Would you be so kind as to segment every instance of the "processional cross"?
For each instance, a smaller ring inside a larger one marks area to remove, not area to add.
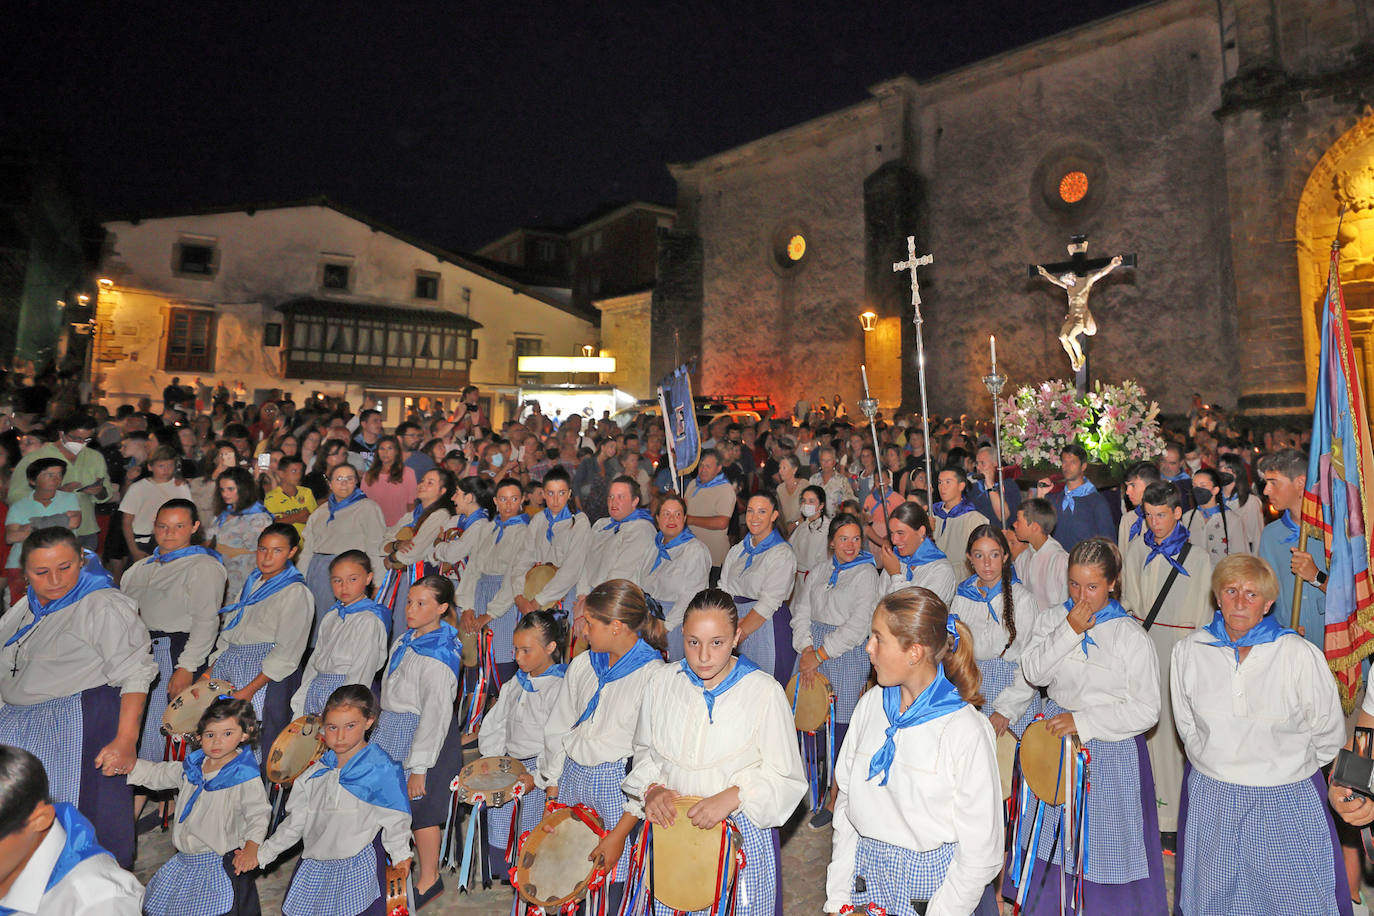
[[[1092,286],[1121,265],[1136,267],[1136,255],[1132,253],[1105,258],[1089,259],[1086,255],[1088,244],[1085,235],[1075,235],[1067,247],[1070,254],[1070,260],[1044,265],[1027,265],[1028,276],[1032,278],[1039,276],[1064,289],[1068,298],[1068,312],[1059,334],[1059,340],[1068,355],[1076,377],[1076,389],[1081,396],[1087,392],[1087,358],[1085,350],[1086,340],[1080,342],[1080,336],[1089,337],[1096,335],[1097,325],[1088,307],[1088,298]]]
[[[918,362],[918,372],[921,400],[921,408],[926,470],[927,492],[931,492],[934,485],[931,470],[931,460],[925,368],[922,327],[923,321],[920,307],[921,301],[919,289],[918,268],[933,264],[933,254],[929,253],[918,257],[916,253],[915,236],[907,236],[908,260],[893,263],[893,271],[898,273],[909,269],[911,276],[911,302],[913,309],[913,321],[916,331]]]

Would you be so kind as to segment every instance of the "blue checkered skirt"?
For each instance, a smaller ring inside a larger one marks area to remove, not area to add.
[[[609,830],[615,826],[624,812],[625,797],[621,785],[627,773],[627,760],[616,760],[589,767],[567,758],[558,784],[558,802],[568,805],[586,804],[593,808],[600,817],[605,828]],[[607,880],[614,882],[623,882],[627,879],[629,855],[622,855],[612,876]]]
[[[313,647],[323,618],[335,602],[329,570],[330,564],[336,555],[314,554],[305,572],[305,581],[314,598],[315,616],[315,624],[312,629],[309,644]]]
[[[143,913],[147,916],[221,916],[232,911],[235,903],[232,885],[221,854],[214,851],[193,855],[178,852],[160,867],[149,881],[143,903]]]
[[[356,854],[346,859],[320,860],[302,856],[288,888],[282,907],[283,916],[358,916],[383,897],[383,889],[379,877],[379,855],[375,839]]]
[[[408,755],[420,717],[417,713],[404,712],[382,709],[369,741],[378,746],[397,764],[403,766]]]
[[[35,755],[43,765],[48,777],[50,801],[78,805],[80,794],[84,726],[80,693],[25,706],[13,705],[0,706],[0,743],[21,748]]]
[[[747,657],[766,673],[770,673],[783,686],[790,678],[796,666],[796,654],[792,646],[791,619],[789,606],[785,601],[765,623],[740,642],[737,654]],[[757,603],[757,599],[734,596],[738,616],[742,621]]]
[[[324,673],[318,673],[308,687],[304,704],[304,714],[321,715],[331,694],[345,683],[346,674]]]
[[[820,671],[828,679],[835,694],[835,723],[848,724],[858,700],[866,684],[871,665],[865,647],[861,645],[836,657],[822,661]],[[825,638],[836,630],[838,626],[813,622],[810,626],[812,646],[820,647]],[[799,669],[799,659],[793,670],[794,675]]]
[[[492,657],[497,664],[514,662],[513,635],[520,616],[519,611],[512,607],[504,614],[493,619],[488,625],[492,633]],[[491,601],[500,590],[505,576],[498,574],[483,574],[478,578],[474,595],[474,612],[479,616],[487,611]]]
[[[489,846],[500,850],[502,859],[509,835],[511,822],[516,806],[514,801],[495,808],[488,807],[484,808],[487,821]],[[516,831],[516,839],[525,832],[534,828],[542,818],[546,801],[544,789],[536,788],[524,794],[519,803],[520,816]],[[537,756],[521,760],[532,776],[537,774]]]
[[[976,661],[982,677],[981,690],[985,699],[985,703],[981,710],[984,715],[990,716],[994,711],[993,704],[997,697],[1020,678],[1019,664],[998,657]],[[1033,721],[1041,706],[1041,700],[1038,693],[1031,701],[1020,718],[1011,724],[1010,729],[1019,738],[1027,726]]]
[[[942,885],[958,844],[947,843],[933,849],[919,852],[860,836],[856,847],[854,872],[855,881],[850,902],[861,914],[870,903],[884,908],[889,916],[923,916],[924,906],[918,911],[913,905],[929,901]],[[973,916],[996,916],[998,911],[994,892],[988,887]]]
[[[1187,806],[1181,818],[1177,884],[1180,912],[1189,916],[1268,916],[1272,914],[1302,914],[1306,916],[1349,916],[1343,857],[1339,850],[1321,776],[1273,787],[1251,787],[1220,782],[1192,769],[1187,778]]]
[[[759,828],[740,812],[730,817],[739,829],[745,855],[745,867],[739,878],[740,885],[735,889],[736,898],[734,916],[770,916],[781,911],[780,878],[776,830]],[[676,912],[659,901],[654,900],[654,916],[675,916]],[[682,916],[711,916],[712,908],[708,907]],[[718,886],[719,875],[714,876]]]
[[[162,763],[165,757],[166,739],[161,732],[162,719],[168,704],[167,688],[175,666],[173,641],[171,636],[162,635],[152,638],[151,643],[154,657],[159,669],[159,676],[150,687],[147,696],[144,725],[138,752],[139,759]]]
[[[211,670],[211,677],[228,681],[240,689],[261,673],[263,661],[274,647],[275,643],[260,643],[228,646],[216,661]],[[269,684],[257,690],[250,700],[260,723],[264,723],[263,740],[269,747],[276,736],[268,734],[264,715]],[[261,744],[254,748],[255,757],[261,762],[263,750]]]

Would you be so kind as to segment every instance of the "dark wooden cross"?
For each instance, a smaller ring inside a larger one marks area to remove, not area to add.
[[[1031,264],[1027,266],[1028,276],[1032,278],[1043,276],[1060,286],[1064,286],[1059,278],[1070,275],[1086,281],[1082,287],[1065,286],[1069,300],[1069,314],[1059,337],[1068,351],[1072,345],[1082,351],[1082,364],[1075,368],[1076,389],[1079,395],[1086,394],[1088,383],[1087,338],[1095,334],[1096,326],[1087,307],[1088,292],[1092,284],[1118,266],[1136,267],[1137,259],[1135,253],[1103,258],[1087,258],[1087,236],[1075,234],[1069,243],[1070,260],[1041,265]],[[1064,341],[1066,336],[1075,339],[1072,344]]]

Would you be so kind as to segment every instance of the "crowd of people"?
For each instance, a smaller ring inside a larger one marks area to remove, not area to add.
[[[1322,776],[1348,738],[1338,690],[1321,652],[1326,571],[1321,551],[1299,550],[1295,521],[1308,469],[1300,432],[1241,438],[1205,411],[1105,492],[1092,482],[1086,452],[1071,444],[1049,476],[999,465],[987,422],[929,417],[930,466],[919,415],[854,427],[842,411],[708,422],[698,463],[682,481],[670,474],[661,419],[646,412],[627,425],[531,415],[493,428],[474,387],[445,414],[414,412],[388,432],[382,413],[325,398],[244,403],[224,386],[168,386],[159,411],[148,400],[113,411],[27,394],[0,422],[0,461],[7,476],[7,604],[0,630],[0,912],[248,915],[260,912],[255,876],[300,849],[282,911],[327,916],[383,913],[387,865],[410,874],[419,908],[444,892],[440,840],[465,745],[526,767],[521,806],[485,809],[490,873],[510,875],[509,839],[536,829],[547,803],[593,808],[606,832],[589,858],[604,868],[609,911],[635,899],[645,826],[733,824],[744,847],[736,914],[782,914],[778,831],[811,798],[807,827],[834,829],[824,911],[992,915],[1016,899],[1024,912],[1166,913],[1164,854],[1174,857],[1179,913],[1361,913],[1359,855],[1340,829],[1374,820],[1374,803]],[[1029,826],[1025,806],[1006,802],[996,743],[1038,722],[1088,752],[1084,830],[1053,804]],[[282,812],[273,812],[264,775],[268,747],[301,715],[321,716],[325,753],[296,779]],[[169,702],[205,676],[225,685],[198,722],[184,761],[159,730]],[[828,683],[832,768],[803,757],[793,717],[797,693]],[[143,888],[130,874],[138,833],[153,827],[159,802],[170,805],[174,854]],[[1300,588],[1301,626],[1282,625]]]

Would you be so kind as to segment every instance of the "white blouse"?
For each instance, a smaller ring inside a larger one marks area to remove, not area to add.
[[[1062,607],[1045,609],[1036,622],[1035,635],[1021,654],[1021,672],[1031,685],[1046,687],[1049,697],[1066,710],[1072,710],[1080,740],[1120,741],[1144,733],[1159,720],[1161,701],[1159,670],[1155,645],[1136,619],[1126,616],[1093,626],[1082,635],[1074,632]],[[1092,637],[1085,657],[1082,647],[1084,636]]]
[[[477,518],[458,537],[433,544],[431,556],[438,562],[458,566],[470,560],[472,554],[486,538],[493,536],[493,525],[489,518]],[[448,518],[451,527],[456,527],[461,518],[456,516]]]
[[[652,568],[658,556],[656,544],[646,557],[639,578],[646,593],[671,606],[666,616],[665,625],[669,631],[681,627],[687,606],[698,593],[708,587],[711,564],[710,549],[698,538],[694,538],[669,549],[669,558],[658,565],[656,570]]]
[[[751,610],[767,621],[792,594],[797,566],[796,557],[790,546],[784,542],[754,556],[752,563],[746,568],[749,558],[742,541],[730,548],[723,563],[719,582],[720,588],[730,594],[757,600]]]
[[[382,548],[386,532],[385,520],[381,507],[372,499],[364,499],[337,511],[331,522],[327,501],[320,504],[307,520],[303,534],[302,549],[296,565],[303,572],[307,572],[314,554],[333,556],[351,549],[361,550],[371,558],[374,572],[379,578],[385,569]]]
[[[956,517],[941,519],[932,512],[929,519],[935,543],[946,555],[957,570],[962,571],[965,565],[964,557],[968,546],[968,539],[974,529],[982,525],[991,524],[990,520],[979,511],[973,510]]]
[[[1019,664],[1026,647],[1033,639],[1039,611],[1036,599],[1022,583],[1012,583],[1013,610],[1017,631],[1016,641],[1007,647],[1010,634],[1004,616],[1003,594],[999,593],[993,600],[993,607],[999,619],[995,621],[989,613],[986,602],[973,600],[957,594],[949,608],[968,628],[972,636],[975,658],[980,661],[999,657],[1010,663]],[[1018,721],[1037,692],[1020,674],[995,698],[989,697],[994,711],[1014,722]]]
[[[958,582],[953,565],[947,558],[934,561],[908,568],[903,563],[895,575],[883,572],[884,594],[889,594],[910,587],[923,587],[934,593],[948,606],[954,597]]]
[[[396,562],[402,565],[411,565],[436,559],[437,547],[436,542],[453,517],[446,509],[438,509],[430,514],[415,532],[409,547],[396,551],[395,556]],[[403,528],[410,526],[410,519],[407,515],[402,521],[388,529],[383,538],[384,544],[396,540],[398,532]]]
[[[224,604],[227,573],[224,564],[209,555],[197,554],[160,564],[151,557],[136,562],[124,574],[119,588],[137,603],[139,615],[149,630],[189,633],[185,647],[174,665],[193,673],[198,670],[214,647],[220,624],[219,611]]]
[[[791,536],[789,543],[795,553],[798,572],[804,574],[815,568],[828,562],[828,542],[827,533],[828,525],[825,517],[811,520],[803,519]]]
[[[302,672],[300,686],[291,699],[292,716],[298,717],[304,714],[307,694],[314,679],[320,674],[344,674],[344,684],[371,685],[377,672],[387,660],[387,639],[389,634],[379,617],[369,611],[357,611],[341,618],[337,611],[329,611],[320,621],[316,645]]]
[[[340,768],[326,770],[317,778],[312,778],[324,768],[317,762],[310,765],[293,784],[286,806],[286,815],[273,834],[259,846],[258,861],[264,866],[274,861],[299,841],[304,840],[301,856],[321,860],[337,860],[351,857],[370,844],[380,830],[384,849],[393,863],[410,858],[411,813],[369,804],[356,797],[339,783]]]
[[[578,583],[588,554],[590,535],[590,523],[582,512],[573,513],[572,519],[557,522],[553,527],[553,541],[549,541],[546,534],[549,528],[548,520],[542,512],[534,516],[530,524],[530,541],[533,547],[535,563],[552,563],[560,569],[536,597],[534,604],[541,606],[555,602],[565,597]],[[523,591],[523,577],[527,569],[518,572]]]
[[[835,766],[838,791],[834,811],[832,853],[826,881],[826,912],[836,912],[851,899],[858,840],[862,837],[922,853],[952,842],[958,845],[943,882],[931,898],[926,916],[962,916],[973,912],[985,889],[1002,867],[1004,836],[1001,792],[994,733],[988,720],[970,705],[922,724],[897,730],[894,738],[896,751],[886,787],[879,776],[869,779],[870,760],[883,746],[888,722],[882,705],[883,690],[875,688],[860,697]]]
[[[739,811],[757,827],[768,829],[784,825],[807,790],[791,708],[779,683],[764,671],[751,671],[716,699],[709,719],[701,687],[693,685],[678,663],[660,667],[648,685],[635,737],[634,767],[623,783],[629,812],[643,818],[643,795],[650,785],[659,783],[683,795],[709,797],[736,785],[739,789]]]
[[[0,650],[0,699],[11,705],[30,705],[76,694],[104,684],[119,687],[121,694],[146,693],[158,673],[147,628],[138,617],[134,600],[112,588],[99,590],[44,618],[16,642]],[[0,618],[0,645],[33,620],[26,596]]]
[[[499,575],[503,577],[501,588],[488,603],[485,613],[497,618],[513,610],[515,595],[523,593],[525,575],[535,561],[531,537],[533,524],[507,526],[498,544],[496,524],[484,527],[485,534],[474,545],[468,556],[467,565],[457,587],[456,602],[460,609],[474,609],[477,585],[482,575]]]
[[[1250,786],[1276,786],[1302,781],[1334,759],[1346,739],[1345,719],[1334,678],[1321,651],[1297,634],[1283,635],[1273,642],[1253,646],[1238,666],[1233,648],[1207,645],[1216,639],[1204,630],[1199,629],[1174,646],[1170,673],[1175,724],[1192,765],[1205,775],[1227,783]]]
[[[436,763],[454,718],[454,703],[458,694],[458,679],[447,664],[411,650],[406,652],[398,667],[384,678],[381,701],[383,710],[417,714],[419,719],[404,765],[405,770],[412,775],[424,775]],[[392,645],[393,653],[400,638]]]
[[[537,757],[543,749],[545,728],[562,683],[562,677],[544,675],[531,678],[534,692],[527,691],[513,678],[504,685],[497,700],[484,716],[478,736],[479,751],[482,756],[509,756],[521,759]]]
[[[880,574],[871,563],[839,571],[835,587],[829,585],[831,566],[828,560],[824,565],[816,567],[807,577],[798,595],[790,607],[793,648],[799,653],[813,646],[810,623],[832,625],[838,628],[824,639],[821,646],[830,658],[836,658],[849,651],[864,645],[867,640],[874,611],[883,594]]]
[[[300,582],[295,582],[267,598],[243,609],[243,616],[237,626],[221,631],[216,649],[209,660],[212,665],[229,646],[274,643],[262,664],[262,673],[275,682],[283,680],[298,670],[314,619],[314,598],[308,587]],[[224,626],[228,625],[237,612],[224,615]]]
[[[578,584],[578,596],[585,596],[597,585],[613,579],[627,579],[642,587],[640,576],[646,556],[656,556],[655,536],[657,532],[654,524],[646,519],[638,519],[622,523],[618,534],[610,529],[616,520],[608,517],[599,520],[593,525],[588,539],[586,557]]]
[[[128,777],[128,783],[156,791],[178,789],[172,825],[173,845],[180,852],[191,856],[211,852],[223,855],[251,842],[261,844],[266,837],[271,816],[271,809],[263,782],[255,778],[227,788],[201,792],[187,820],[180,819],[187,803],[198,788],[184,777],[182,762],[159,763],[138,759]]]
[[[651,661],[628,675],[604,686],[595,714],[579,726],[575,724],[596,692],[597,678],[591,664],[589,652],[583,652],[570,662],[545,727],[543,747],[539,757],[537,782],[542,788],[558,784],[566,760],[570,758],[586,767],[629,758],[634,752],[634,737],[641,705],[650,679],[664,664],[660,661]]]
[[[1160,627],[1190,629],[1208,624],[1212,617],[1211,575],[1212,566],[1205,544],[1192,543],[1183,565],[1187,575],[1180,573],[1175,579],[1152,628],[1152,634]],[[1149,564],[1144,563],[1150,552],[1143,535],[1131,542],[1123,558],[1122,571],[1122,605],[1140,619],[1145,619],[1173,568],[1163,556],[1156,556]]]
[[[1062,545],[1051,537],[1038,549],[1028,545],[1013,562],[1017,575],[1031,592],[1039,608],[1048,608],[1062,605],[1067,599],[1067,567],[1068,555]]]
[[[140,916],[144,889],[133,875],[120,867],[109,853],[94,855],[77,864],[50,890],[47,885],[66,843],[67,835],[61,824],[55,822],[0,901],[0,907],[23,914],[74,916]]]

